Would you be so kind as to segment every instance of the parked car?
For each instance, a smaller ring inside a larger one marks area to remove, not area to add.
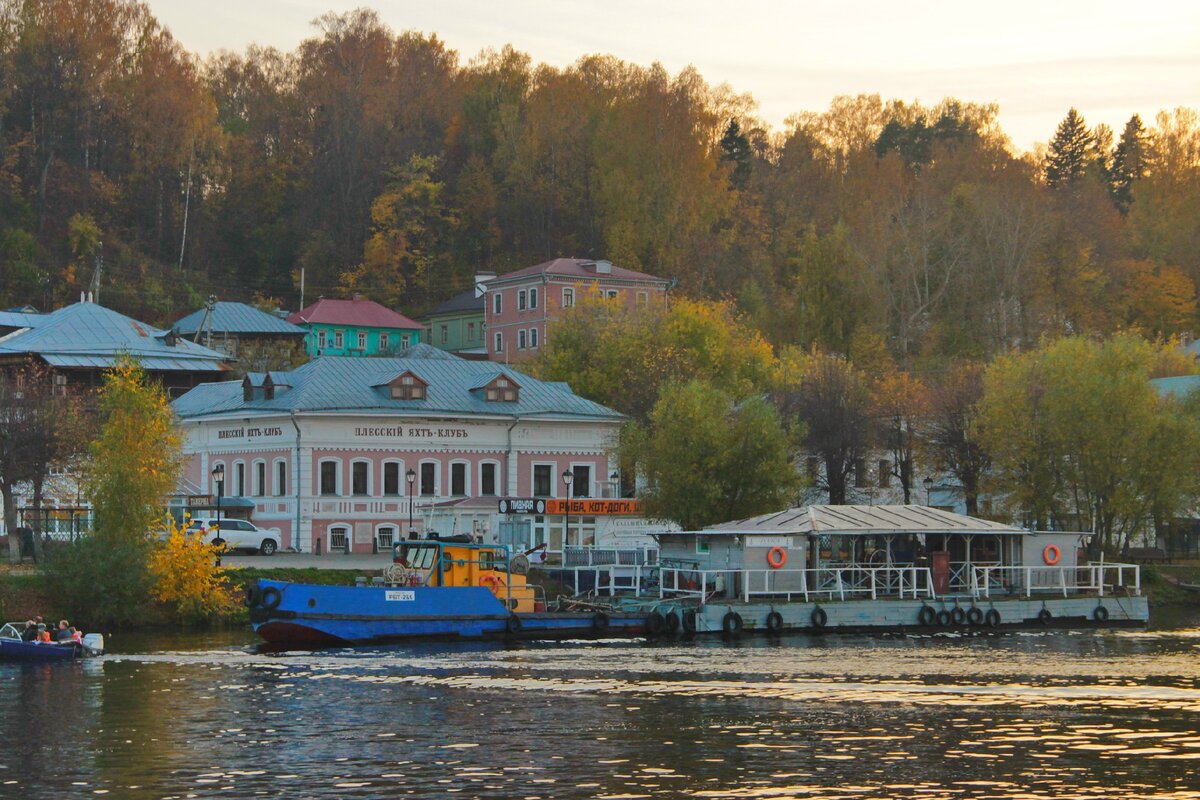
[[[203,539],[206,543],[217,544],[225,543],[227,549],[234,550],[242,549],[256,551],[264,555],[273,555],[281,545],[281,535],[277,532],[260,528],[247,520],[223,518],[218,522],[216,518],[191,518],[189,525],[190,530],[202,529],[204,533]]]

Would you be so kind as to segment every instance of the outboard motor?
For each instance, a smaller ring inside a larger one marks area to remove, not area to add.
[[[87,650],[89,655],[102,655],[104,651],[104,639],[102,634],[96,633],[90,633],[82,636],[82,645]]]

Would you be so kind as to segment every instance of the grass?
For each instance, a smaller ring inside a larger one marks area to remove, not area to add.
[[[1147,595],[1151,606],[1180,605],[1196,605],[1200,600],[1199,593],[1176,586],[1176,581],[1200,586],[1200,564],[1192,563],[1175,564],[1142,565],[1142,591]]]

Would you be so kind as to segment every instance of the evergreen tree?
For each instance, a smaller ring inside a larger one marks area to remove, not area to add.
[[[752,171],[752,153],[748,137],[740,131],[740,127],[736,119],[731,119],[720,142],[721,154],[721,161],[732,163],[732,170],[730,176],[730,184],[735,188],[743,188],[747,183]]]
[[[1071,108],[1066,117],[1059,125],[1053,138],[1050,143],[1045,165],[1045,179],[1052,188],[1068,185],[1086,173],[1094,158],[1093,143],[1094,137],[1087,127],[1083,118],[1075,108]]]
[[[1123,214],[1128,212],[1132,201],[1132,188],[1134,183],[1145,175],[1146,150],[1145,131],[1139,116],[1135,114],[1129,119],[1124,128],[1119,141],[1113,152],[1109,181],[1109,190],[1114,202]]]

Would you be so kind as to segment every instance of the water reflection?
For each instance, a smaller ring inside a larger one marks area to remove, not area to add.
[[[273,654],[255,653],[252,638],[239,632],[206,637],[124,639],[110,642],[119,653],[85,664],[0,668],[0,797],[51,797],[106,793],[120,797],[528,797],[832,798],[837,797],[1003,798],[1140,797],[1199,798],[1200,627],[1155,632],[1040,633],[1028,636],[807,638],[718,642],[437,645]]]

